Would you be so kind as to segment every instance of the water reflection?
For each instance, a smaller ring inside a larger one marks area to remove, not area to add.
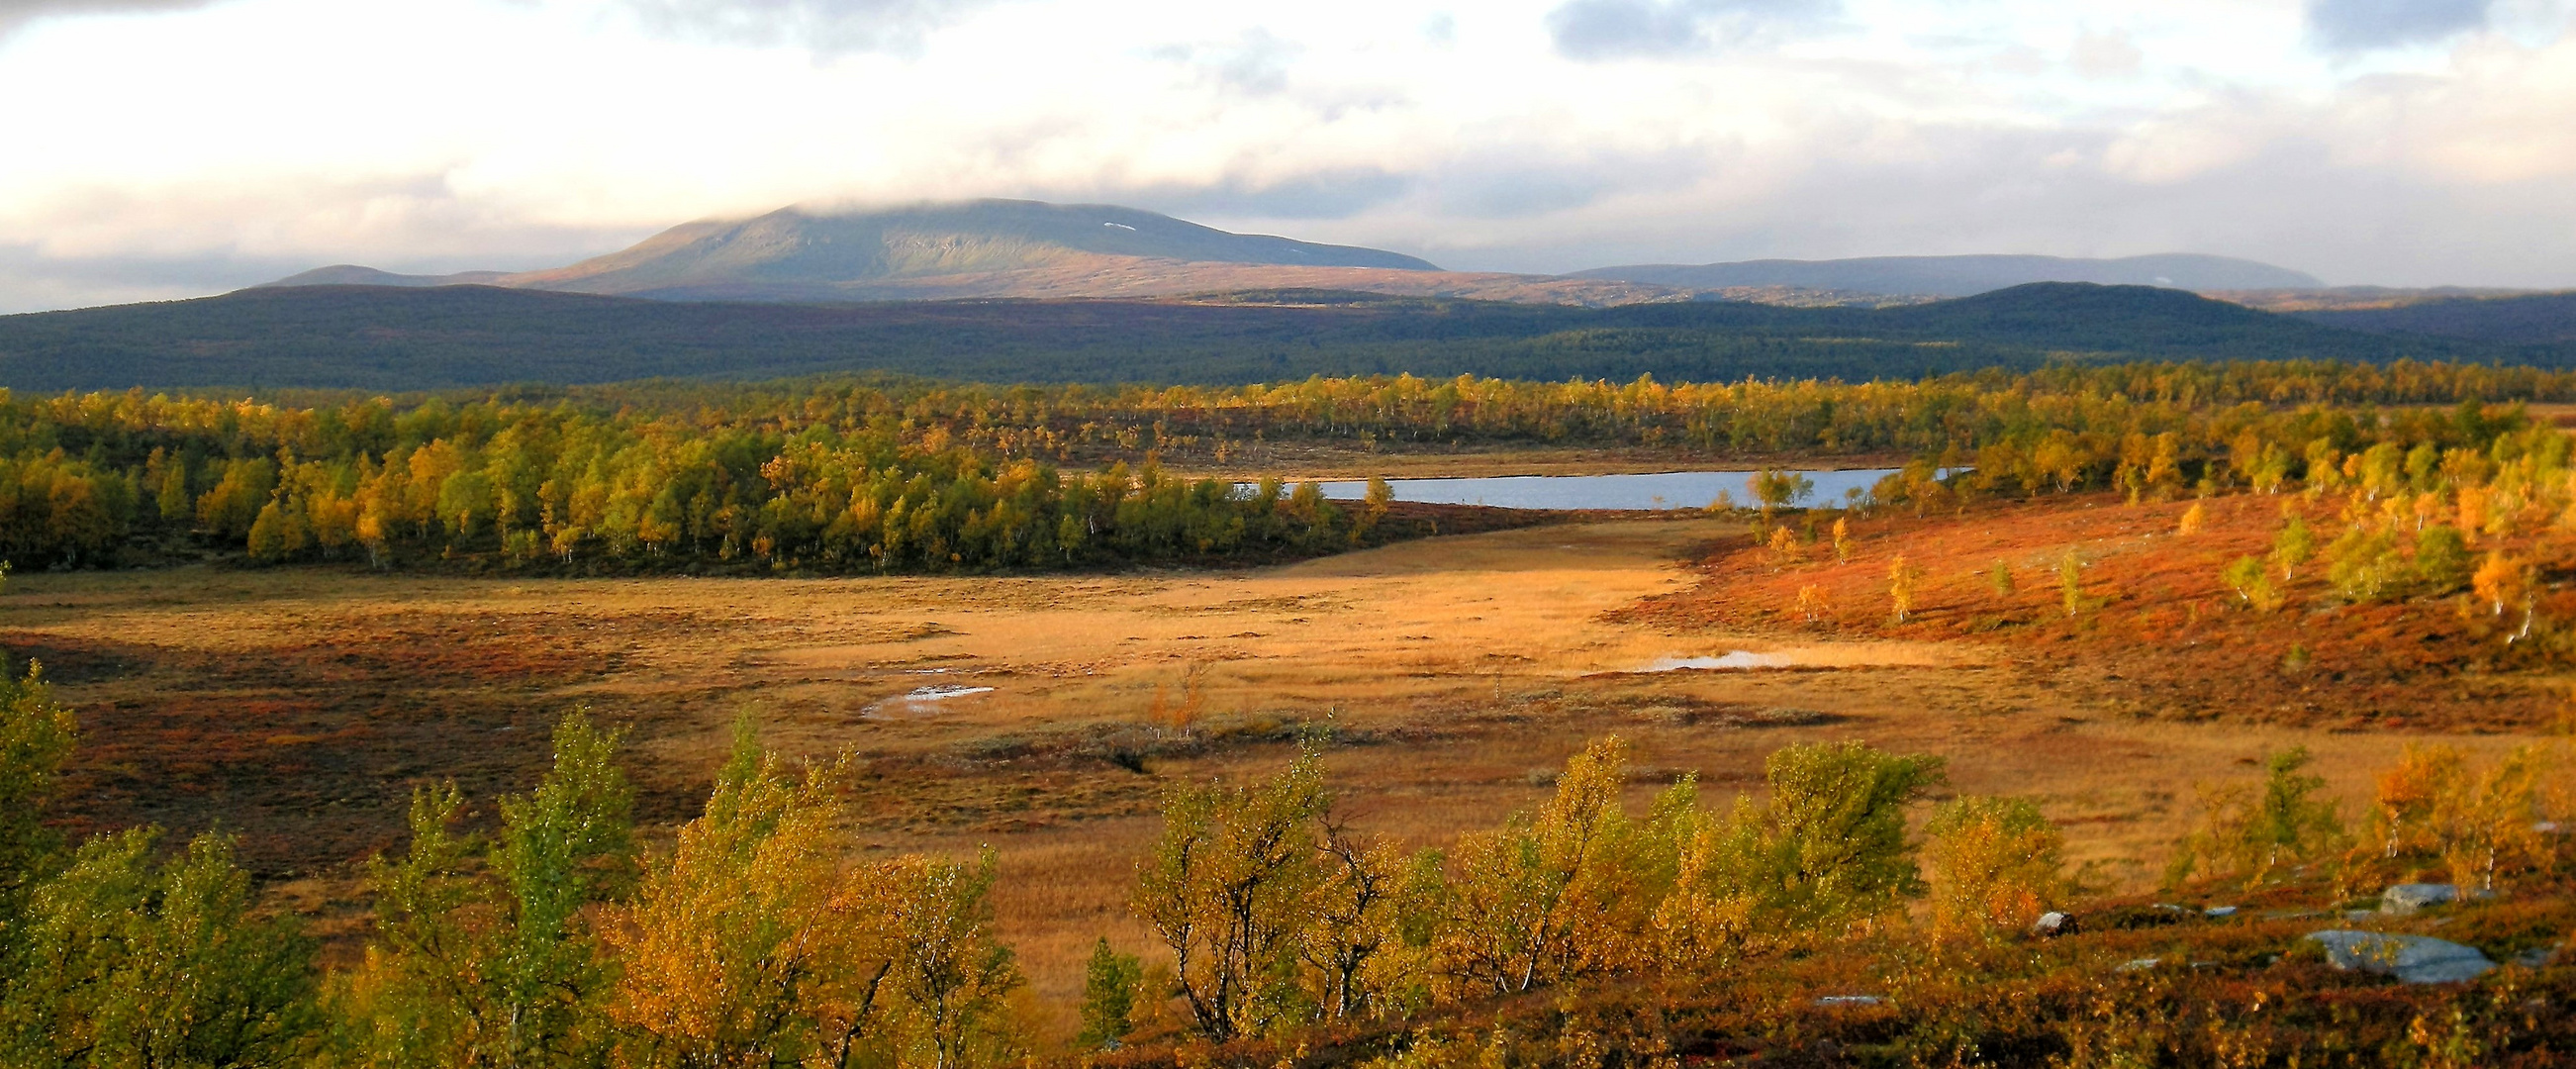
[[[1568,476],[1523,476],[1388,480],[1396,501],[1535,509],[1673,510],[1706,508],[1723,493],[1739,506],[1752,506],[1758,501],[1749,486],[1753,471],[1708,471],[1618,475]],[[1856,499],[1865,500],[1872,486],[1896,468],[1794,471],[1814,483],[1811,490],[1791,503],[1800,506],[1840,505]],[[1365,496],[1366,481],[1331,481],[1320,484],[1328,499],[1359,500]]]

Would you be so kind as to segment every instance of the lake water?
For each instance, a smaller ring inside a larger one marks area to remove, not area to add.
[[[1521,509],[1671,510],[1705,508],[1722,493],[1730,495],[1737,505],[1749,507],[1758,503],[1749,487],[1750,471],[1712,471],[1597,476],[1525,476],[1388,480],[1397,501],[1473,505]],[[1793,505],[1839,505],[1855,488],[1865,497],[1873,485],[1897,469],[1853,469],[1798,472],[1815,483],[1813,490]],[[1361,500],[1366,493],[1366,481],[1331,481],[1320,484],[1328,499]]]

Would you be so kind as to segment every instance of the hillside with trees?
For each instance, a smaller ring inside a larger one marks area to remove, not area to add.
[[[2448,297],[2391,304],[2386,307],[2308,310],[2295,313],[2300,319],[2345,329],[2534,346],[2576,343],[2576,293],[2549,293],[2493,297]]]
[[[798,375],[876,371],[990,382],[1235,384],[1333,376],[1413,374],[1429,378],[1741,380],[1745,378],[1904,379],[1990,367],[2024,370],[2065,362],[2314,359],[2376,364],[2404,360],[2567,366],[2576,350],[2356,333],[2161,289],[2040,283],[1954,301],[1895,308],[1798,308],[1727,302],[1644,304],[1601,309],[1305,291],[1244,292],[1184,301],[957,301],[825,306],[659,301],[475,287],[307,287],[255,290],[198,300],[0,317],[0,385],[19,390],[332,388],[390,392],[515,383],[598,383],[658,377],[747,381]]]

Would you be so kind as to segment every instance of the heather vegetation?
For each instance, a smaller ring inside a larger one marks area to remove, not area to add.
[[[1161,834],[1136,861],[1131,908],[1153,936],[1149,959],[1096,942],[1070,1048],[1034,1031],[1015,954],[994,935],[995,857],[857,856],[843,826],[847,765],[783,762],[744,720],[700,814],[663,841],[638,836],[619,734],[576,712],[557,723],[552,768],[528,793],[500,798],[492,831],[459,825],[468,804],[451,783],[416,792],[407,842],[367,867],[377,906],[360,958],[325,969],[295,920],[256,912],[222,835],[163,850],[145,828],[66,845],[30,818],[7,825],[0,919],[0,1049],[12,1066],[993,1066],[1035,1058],[1142,1064],[1460,1065],[1581,1059],[1606,1066],[1795,1051],[1867,1061],[2081,1066],[2134,1056],[2183,1064],[2547,1064],[2571,1043],[2567,974],[2546,952],[2576,918],[2560,828],[2576,818],[2564,744],[2524,746],[2482,767],[2441,746],[2409,749],[2358,823],[2318,796],[2301,752],[2275,753],[2259,778],[2211,785],[2166,893],[2267,913],[2100,900],[2062,860],[2062,834],[2027,798],[1960,796],[1928,806],[1946,788],[1943,762],[1848,742],[1784,746],[1766,762],[1763,792],[1711,807],[1686,775],[1635,807],[1629,745],[1602,737],[1564,765],[1546,802],[1444,848],[1407,853],[1337,817],[1329,733],[1309,733],[1284,768],[1243,781],[1175,782],[1161,801]],[[2473,985],[2394,989],[2335,972],[2295,936],[2315,909],[2426,870],[2445,872],[2491,901],[2459,907],[2452,935],[2539,954]],[[6,684],[0,753],[19,813],[40,814],[76,734],[72,718],[34,672]]]

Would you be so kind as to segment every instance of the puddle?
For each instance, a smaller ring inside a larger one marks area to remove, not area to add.
[[[1721,656],[1669,657],[1659,659],[1633,671],[1642,673],[1665,672],[1681,670],[1736,670],[1787,667],[1795,663],[1787,655],[1758,653],[1738,650],[1729,652]]]
[[[935,703],[951,699],[992,692],[996,688],[988,686],[935,685],[916,688],[902,695],[867,706],[862,712],[863,717],[877,719],[928,715],[934,711]]]

